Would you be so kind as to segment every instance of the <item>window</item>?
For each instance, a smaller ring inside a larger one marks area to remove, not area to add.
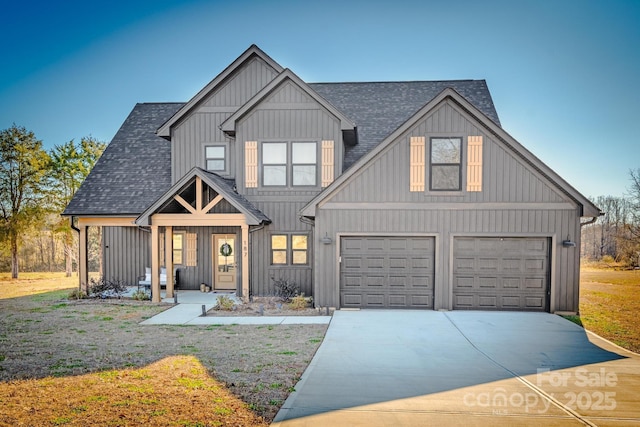
[[[431,139],[430,164],[430,190],[435,191],[461,191],[461,138],[445,138],[439,137]]]
[[[308,265],[308,235],[290,234],[275,234],[271,236],[271,265],[285,265],[289,264],[296,265]]]
[[[314,142],[269,142],[262,144],[262,181],[264,186],[317,186],[317,144]]]
[[[216,172],[226,171],[225,158],[226,160],[226,146],[206,146],[205,148],[206,170]]]
[[[275,265],[278,264],[287,264],[287,235],[272,235],[271,242],[272,240],[272,258],[271,263]]]
[[[263,157],[263,186],[287,186],[287,143],[264,143],[262,147],[263,149],[262,155]]]
[[[304,143],[296,142],[292,144],[292,181],[294,186],[316,186],[316,143]]]
[[[185,235],[181,233],[173,234],[173,263],[180,265],[184,264],[183,260],[184,250],[184,239]]]

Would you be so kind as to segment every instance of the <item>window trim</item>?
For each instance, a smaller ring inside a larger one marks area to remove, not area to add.
[[[460,194],[463,190],[463,175],[462,166],[464,163],[464,151],[463,136],[454,135],[448,136],[443,134],[442,136],[434,136],[430,137],[429,144],[429,192],[434,192],[440,194],[450,192],[448,193]],[[459,161],[456,163],[433,163],[433,141],[439,139],[455,139],[459,141]],[[433,166],[458,166],[458,184],[457,188],[444,188],[446,189],[433,188]]]
[[[269,252],[270,256],[269,263],[270,267],[309,267],[310,265],[311,238],[310,233],[296,232],[274,232],[270,234],[269,243]],[[286,236],[286,249],[273,249],[273,236]],[[298,236],[304,236],[306,239],[306,249],[293,249],[293,238]],[[285,251],[286,263],[273,263],[275,250],[279,252]],[[306,263],[294,263],[294,252],[306,252]]]
[[[186,258],[185,260],[186,254],[186,231],[174,231],[172,238],[172,263],[175,265],[182,266],[186,265]],[[176,236],[181,236],[182,242],[182,246],[180,249],[176,249],[175,240]],[[175,262],[175,255],[176,251],[180,251],[181,255],[181,262]]]
[[[318,151],[320,145],[318,140],[265,140],[260,142],[259,163],[259,179],[261,187],[266,188],[282,188],[293,188],[297,189],[306,188],[317,188],[320,181],[319,176],[321,154]],[[297,143],[304,144],[314,144],[315,148],[315,163],[293,163],[293,145]],[[279,144],[285,144],[286,148],[286,163],[264,163],[264,148],[266,144]],[[314,166],[314,179],[315,183],[312,185],[301,185],[293,183],[294,178],[293,174],[294,166]],[[285,166],[285,185],[269,185],[265,184],[265,166]]]
[[[203,146],[204,154],[203,152],[204,162],[204,170],[214,173],[223,174],[229,174],[229,167],[230,163],[229,158],[229,148],[227,143],[204,143]],[[224,150],[224,156],[222,159],[224,163],[224,168],[221,170],[212,170],[208,169],[208,160],[220,160],[220,158],[211,158],[207,157],[207,147],[222,147]]]

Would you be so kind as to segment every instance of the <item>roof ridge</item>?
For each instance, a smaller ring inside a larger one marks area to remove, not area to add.
[[[486,79],[452,79],[446,80],[399,80],[377,81],[363,81],[341,82],[312,82],[307,84],[319,85],[322,84],[330,84],[334,85],[343,84],[378,84],[401,83],[434,83],[457,82],[479,82],[486,81]]]

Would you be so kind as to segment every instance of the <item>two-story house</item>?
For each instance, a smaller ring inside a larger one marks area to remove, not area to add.
[[[306,83],[255,46],[250,47],[187,103],[143,103],[135,106],[65,211],[80,232],[80,281],[87,283],[87,226],[103,227],[103,276],[133,283],[148,270],[155,300],[159,299],[160,282],[167,283],[167,295],[173,294],[173,271],[179,267],[181,289],[199,289],[202,283],[243,297],[274,294],[274,278],[293,281],[321,307],[578,311],[580,219],[599,216],[600,210],[502,129],[485,80],[336,83]]]

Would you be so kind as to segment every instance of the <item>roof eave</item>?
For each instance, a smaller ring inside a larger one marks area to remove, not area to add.
[[[228,66],[201,90],[157,130],[155,134],[166,139],[171,139],[171,127],[192,110],[197,105],[223,81],[233,73],[236,69],[253,56],[258,56],[278,72],[282,72],[283,68],[256,45],[253,44],[233,62]]]

